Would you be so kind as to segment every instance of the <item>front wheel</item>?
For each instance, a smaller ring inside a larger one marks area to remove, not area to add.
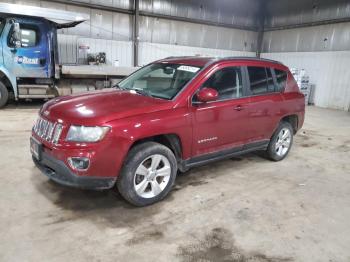
[[[175,181],[177,170],[177,161],[172,151],[168,148],[158,143],[152,142],[147,142],[142,144],[138,145],[131,149],[117,181],[118,190],[125,199],[132,204],[138,206],[144,206],[152,204],[161,200],[169,193]]]
[[[9,93],[5,85],[1,82],[0,83],[0,108],[4,107],[7,104],[9,96]]]
[[[281,122],[279,126],[272,137],[268,146],[267,152],[267,156],[272,160],[275,161],[279,161],[285,158],[290,150],[293,142],[293,129],[290,123],[286,122]]]

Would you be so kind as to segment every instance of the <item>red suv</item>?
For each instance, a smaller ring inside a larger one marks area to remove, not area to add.
[[[276,162],[285,158],[291,147],[294,134],[302,127],[304,119],[305,100],[288,68],[279,62],[264,59],[237,57],[220,59],[197,57],[174,57],[157,61],[143,67],[119,83],[115,88],[91,93],[55,98],[43,105],[39,113],[39,117],[33,128],[31,140],[31,150],[34,162],[39,169],[52,180],[65,185],[93,189],[107,189],[116,186],[123,197],[134,205],[141,206],[151,204],[164,198],[172,188],[178,171],[184,172],[192,167],[256,150],[265,150],[268,157]]]

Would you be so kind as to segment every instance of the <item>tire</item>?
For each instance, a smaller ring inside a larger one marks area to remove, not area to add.
[[[293,142],[293,129],[290,123],[282,121],[279,125],[277,129],[274,133],[270,141],[267,149],[266,152],[268,158],[274,161],[279,161],[284,159],[288,154],[292,146]]]
[[[0,108],[2,108],[7,104],[9,97],[9,93],[5,85],[1,82],[0,83]]]
[[[146,142],[135,146],[131,149],[123,166],[120,174],[117,180],[117,187],[119,192],[125,200],[136,206],[144,206],[153,204],[161,200],[170,192],[175,180],[177,172],[177,162],[173,153],[169,148],[154,142]],[[164,174],[164,176],[158,175],[160,174]],[[158,166],[156,163],[159,161]]]

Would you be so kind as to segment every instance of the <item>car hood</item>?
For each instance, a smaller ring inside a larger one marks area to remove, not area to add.
[[[76,95],[72,95],[56,98],[51,100],[44,105],[40,112],[45,117],[49,119],[56,120],[60,119],[60,121],[84,125],[93,125],[102,124],[114,120],[151,112],[164,110],[172,107],[171,101],[149,97],[130,92],[131,91],[111,90],[102,90]]]

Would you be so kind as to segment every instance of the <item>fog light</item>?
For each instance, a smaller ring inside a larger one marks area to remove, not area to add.
[[[69,164],[73,169],[81,171],[84,170],[88,169],[90,162],[88,158],[84,157],[72,157],[67,159]]]

